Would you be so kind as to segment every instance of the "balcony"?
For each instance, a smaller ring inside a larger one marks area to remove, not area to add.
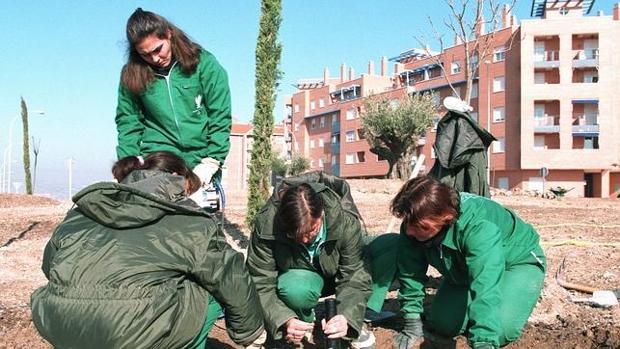
[[[599,52],[598,48],[593,49],[588,49],[580,50],[576,51],[576,54],[573,61],[573,68],[590,68],[598,66]]]
[[[547,51],[537,52],[534,55],[534,68],[559,68],[560,64],[559,59],[559,51],[555,50],[551,51]]]
[[[538,116],[534,116],[534,133],[557,133],[560,131],[559,120],[559,116],[550,116],[546,115],[542,117]]]
[[[340,176],[340,168],[339,164],[333,164],[335,165],[331,165],[331,171],[332,175]]]
[[[600,131],[599,124],[598,120],[599,120],[598,114],[594,115],[580,115],[574,118],[572,126],[572,132],[574,136],[582,136],[586,137],[593,136],[598,136]]]

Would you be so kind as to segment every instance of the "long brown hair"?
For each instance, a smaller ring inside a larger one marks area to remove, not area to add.
[[[444,224],[449,224],[458,218],[460,210],[460,198],[457,191],[445,184],[435,179],[428,176],[420,176],[409,180],[403,185],[392,201],[390,209],[393,215],[404,220],[409,225],[417,225],[423,219],[439,220],[445,217],[451,217],[450,221],[443,221]]]
[[[186,194],[190,195],[198,190],[201,186],[201,181],[198,176],[189,169],[183,159],[173,153],[166,151],[157,151],[146,156],[142,162],[140,158],[133,156],[128,156],[117,161],[112,168],[112,173],[114,177],[118,182],[122,182],[133,170],[157,170],[169,173],[175,173],[185,178],[186,182]]]
[[[128,60],[121,73],[121,84],[133,94],[138,94],[142,92],[151,81],[155,78],[153,69],[145,62],[135,48],[142,40],[151,35],[155,35],[160,39],[164,39],[170,32],[171,49],[173,57],[177,61],[180,68],[183,73],[189,75],[193,73],[198,65],[201,48],[198,44],[194,43],[184,32],[163,17],[150,11],[144,11],[138,7],[128,19],[126,28]]]

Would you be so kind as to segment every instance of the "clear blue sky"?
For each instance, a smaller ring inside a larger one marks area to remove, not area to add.
[[[31,114],[29,134],[41,140],[37,189],[40,193],[52,193],[57,197],[67,196],[67,167],[64,159],[74,158],[74,186],[76,190],[94,181],[110,179],[109,168],[115,160],[116,133],[114,120],[119,72],[125,60],[125,22],[136,7],[156,12],[168,18],[204,47],[213,53],[228,71],[233,99],[233,115],[242,121],[251,121],[254,105],[254,54],[260,10],[260,0],[216,1],[5,1],[0,12],[0,29],[4,51],[0,68],[0,121],[4,126],[0,131],[0,150],[4,150],[8,140],[8,123],[19,111],[20,96],[24,97],[31,111],[44,110],[45,116]],[[282,119],[282,97],[293,92],[292,84],[299,78],[321,77],[325,65],[335,77],[342,62],[352,66],[358,75],[366,70],[368,61],[373,59],[378,73],[380,56],[392,57],[407,49],[418,46],[413,36],[428,28],[426,16],[431,15],[437,24],[446,14],[446,9],[439,0],[343,0],[339,1],[319,0],[285,0],[283,6],[283,21],[280,31],[280,40],[283,45],[281,69],[284,73],[275,110],[276,122]],[[19,122],[15,128],[14,178],[21,180],[21,128]],[[514,12],[520,19],[528,18],[531,1],[519,0]],[[592,13],[600,9],[609,15],[614,2],[597,0]]]

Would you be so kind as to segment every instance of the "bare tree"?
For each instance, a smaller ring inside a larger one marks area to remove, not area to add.
[[[39,139],[35,139],[34,135],[32,138],[32,145],[34,157],[33,175],[32,186],[32,192],[34,193],[36,189],[36,179],[37,171],[38,157],[40,150],[40,144],[41,140]]]
[[[458,43],[462,43],[464,51],[464,75],[466,86],[463,100],[469,104],[473,82],[481,62],[485,61],[492,55],[495,36],[502,23],[502,7],[506,6],[504,11],[510,12],[517,0],[511,0],[504,4],[497,0],[442,0],[449,9],[449,16],[443,19],[443,23],[448,32],[453,35]],[[429,58],[441,68],[444,77],[452,90],[457,93],[442,61],[445,51],[444,38],[429,15],[428,20],[433,38],[440,46],[439,54],[431,51],[430,46],[431,39],[424,32],[413,37],[424,49]],[[513,32],[505,51],[510,51],[514,36]]]

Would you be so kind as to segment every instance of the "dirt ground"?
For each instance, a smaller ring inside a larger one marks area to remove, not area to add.
[[[555,280],[555,273],[564,259],[565,265],[563,276],[565,280],[604,289],[620,289],[620,201],[601,199],[546,199],[517,195],[503,196],[493,198],[512,208],[527,221],[536,226],[540,234],[548,261],[548,270],[541,298],[529,320],[521,339],[507,347],[512,349],[521,348],[620,348],[620,307],[604,309],[571,302],[571,297],[583,297],[587,295],[561,288]],[[38,334],[31,321],[28,303],[31,292],[47,282],[40,269],[43,249],[56,224],[61,221],[70,205],[43,198],[0,194],[0,348],[51,348]],[[375,235],[384,233],[390,221],[388,210],[389,202],[400,186],[400,182],[385,180],[353,180],[351,183],[354,197],[364,217],[368,231]],[[225,223],[226,230],[241,250],[247,246],[247,228],[243,223],[245,215],[245,198],[239,195],[229,195]],[[370,327],[377,338],[377,348],[391,348],[392,335],[402,326],[401,319],[397,317]],[[223,322],[219,321],[210,334],[209,348],[235,348],[226,335]],[[314,343],[305,348],[322,348],[321,334],[315,331]],[[398,302],[394,299],[386,301],[385,309],[398,310]],[[432,294],[438,281],[432,277],[426,289]],[[465,338],[457,338],[457,348],[467,348]]]

